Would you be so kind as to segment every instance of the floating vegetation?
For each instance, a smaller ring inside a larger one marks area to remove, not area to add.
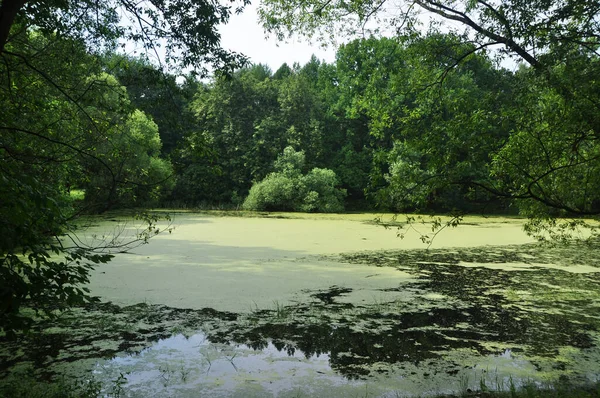
[[[80,372],[94,370],[95,377],[105,382],[115,380],[122,372],[125,376],[124,390],[161,393],[196,391],[219,395],[252,394],[257,396],[302,393],[346,396],[367,388],[374,397],[400,391],[409,395],[448,393],[480,389],[499,390],[511,385],[521,388],[534,381],[538,386],[566,378],[577,383],[595,383],[598,379],[600,328],[600,265],[590,249],[546,248],[526,245],[472,249],[396,251],[342,255],[337,260],[379,267],[394,267],[414,277],[401,279],[397,287],[381,289],[380,294],[367,297],[352,288],[335,285],[330,288],[304,291],[296,303],[273,302],[271,306],[239,314],[209,310],[193,310],[143,304],[126,307],[104,304],[92,305],[64,314],[56,320],[40,323],[34,332],[15,341],[2,341],[0,372],[5,378],[23,363],[35,368],[38,379],[49,379],[78,367]]]

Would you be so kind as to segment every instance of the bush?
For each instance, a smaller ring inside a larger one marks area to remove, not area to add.
[[[315,168],[306,175],[301,175],[301,169],[304,164],[304,153],[294,151],[292,147],[287,147],[274,164],[278,171],[268,175],[265,179],[253,185],[243,205],[244,210],[265,211],[291,211],[314,212],[339,212],[344,210],[343,200],[346,194],[345,190],[335,187],[340,184],[337,176],[332,170]]]
[[[262,181],[253,185],[249,192],[249,194],[243,204],[243,209],[247,210],[264,211],[295,211],[299,205],[298,200],[299,189],[298,184],[299,180],[279,173],[271,173]]]
[[[340,212],[344,210],[344,206],[343,201],[346,194],[345,190],[335,187],[340,184],[337,176],[332,170],[326,169],[315,168],[306,175],[302,177],[303,186],[305,191],[303,194],[304,201],[300,206],[300,211],[313,212]]]

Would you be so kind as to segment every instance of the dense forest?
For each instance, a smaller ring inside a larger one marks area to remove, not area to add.
[[[428,36],[398,39],[374,38],[357,40],[339,48],[335,64],[323,63],[314,58],[305,65],[283,65],[274,72],[259,64],[238,70],[231,76],[219,76],[209,83],[199,85],[186,107],[188,132],[182,135],[169,154],[175,168],[176,181],[169,199],[173,203],[196,204],[201,202],[242,204],[253,184],[263,181],[263,191],[277,185],[277,192],[284,190],[285,183],[275,178],[278,171],[276,164],[286,147],[302,153],[305,157],[298,167],[305,173],[315,169],[332,171],[327,184],[346,192],[345,203],[347,209],[424,210],[448,211],[486,208],[490,211],[505,210],[508,203],[493,197],[474,185],[489,182],[493,172],[491,163],[513,127],[506,114],[524,109],[516,102],[521,93],[517,80],[528,80],[526,67],[516,74],[498,68],[484,55],[469,54],[459,67],[451,68],[454,61],[472,51],[472,46],[461,44],[460,37],[435,33]],[[282,197],[273,197],[257,209],[290,210],[301,208]],[[149,114],[154,111],[141,101],[137,104]],[[180,89],[181,103],[185,103],[185,89]],[[164,135],[163,141],[173,142],[173,135]],[[193,152],[191,148],[202,148],[202,153]]]
[[[169,1],[139,7],[127,1],[31,2],[11,0],[0,3],[0,297],[0,324],[11,331],[29,320],[18,312],[25,301],[51,313],[58,304],[71,305],[85,299],[85,291],[77,286],[86,281],[90,264],[108,261],[110,256],[80,245],[65,247],[57,237],[69,231],[71,221],[83,213],[99,213],[118,208],[224,206],[261,210],[332,211],[374,209],[415,212],[513,212],[536,217],[597,215],[600,211],[600,119],[598,3],[565,1],[551,9],[543,2],[509,2],[496,9],[487,2],[468,2],[463,11],[436,2],[418,1],[414,4],[474,29],[478,37],[463,33],[444,33],[433,25],[429,30],[405,29],[390,38],[366,36],[339,47],[334,64],[313,59],[305,65],[282,65],[275,72],[260,64],[248,65],[244,56],[221,50],[216,27],[237,10],[216,3]],[[303,7],[318,10],[299,18],[294,2],[266,1],[262,13],[266,28],[282,36],[286,30],[314,31],[354,14],[359,24],[379,10],[370,2],[313,4],[305,0]],[[152,63],[148,57],[123,56],[124,41],[137,41],[149,54],[162,39],[168,65]],[[211,79],[180,73],[188,67],[204,73],[209,64],[217,71]],[[511,71],[499,66],[503,53],[514,56]],[[64,262],[51,259],[52,253],[65,255]],[[490,44],[505,46],[495,51]]]
[[[14,69],[12,78],[24,80],[13,88],[20,101],[37,100],[35,126],[20,124],[19,129],[35,132],[48,125],[62,138],[57,147],[51,135],[43,136],[51,162],[41,162],[44,175],[55,180],[46,186],[64,194],[63,201],[73,197],[69,192],[80,192],[76,204],[89,213],[127,207],[163,206],[168,207],[225,206],[264,210],[339,211],[344,210],[438,211],[529,212],[543,199],[547,211],[556,215],[560,209],[583,213],[597,207],[597,147],[594,140],[577,142],[563,137],[586,129],[594,120],[580,114],[588,107],[570,108],[552,88],[543,85],[532,69],[522,64],[509,71],[456,35],[436,32],[412,37],[358,39],[340,47],[333,65],[314,58],[304,65],[283,65],[275,71],[256,63],[204,81],[188,75],[185,80],[164,72],[146,60],[112,53],[92,56],[80,49],[80,65],[57,65],[55,75],[79,88],[77,104],[70,104],[52,87],[38,86],[31,76]],[[16,147],[40,150],[39,134],[18,141],[15,134],[6,154],[15,153]],[[325,202],[333,200],[332,206],[294,204],[299,192],[319,194]],[[77,132],[91,118],[100,134],[76,134],[61,148],[67,131]],[[53,43],[46,56],[59,59],[60,51],[78,51],[75,43]],[[263,186],[260,203],[244,203],[253,185]],[[27,43],[34,48],[49,45],[48,39],[33,33]],[[285,163],[299,174],[283,181]],[[525,176],[541,176],[534,186],[526,186]],[[5,116],[5,120],[18,120],[17,114]],[[3,109],[23,112],[11,105]],[[66,159],[57,161],[63,151]]]

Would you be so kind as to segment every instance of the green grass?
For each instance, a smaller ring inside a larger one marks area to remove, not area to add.
[[[600,398],[600,382],[583,385],[575,385],[566,380],[562,380],[548,385],[540,386],[534,383],[527,383],[518,389],[511,380],[508,386],[504,386],[498,391],[491,391],[487,385],[482,382],[479,390],[475,391],[464,389],[461,393],[452,395],[442,395],[435,398],[461,398],[465,397],[492,398]]]

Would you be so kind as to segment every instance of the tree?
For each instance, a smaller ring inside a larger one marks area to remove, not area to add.
[[[326,153],[324,145],[325,104],[320,100],[317,85],[319,79],[320,61],[313,55],[311,60],[294,74],[289,75],[287,79],[281,81],[278,87],[278,100],[281,123],[286,128],[285,137],[286,145],[302,148],[306,155],[307,167],[313,167],[323,162]]]
[[[196,197],[187,197],[190,202],[198,202],[203,200],[217,202],[230,202],[233,197],[244,197],[252,184],[252,180],[264,178],[269,171],[272,163],[285,145],[278,116],[277,88],[272,79],[270,69],[263,65],[254,65],[235,72],[231,77],[219,76],[211,85],[201,87],[190,106],[196,117],[197,130],[190,138],[191,143],[207,142],[209,150],[214,156],[210,158],[198,157],[192,152],[186,150],[188,157],[181,160],[196,169],[214,168],[218,175],[201,176],[196,173],[186,174],[191,177],[200,177],[195,181],[180,179],[178,185],[184,184],[189,188],[196,184],[199,189],[192,190],[198,193]],[[203,185],[209,189],[202,189]]]
[[[406,67],[400,82],[393,72],[391,79],[397,91],[408,93],[403,100],[388,101],[396,106],[401,105],[395,109],[384,105],[375,120],[387,121],[386,114],[393,113],[397,119],[394,137],[394,146],[389,156],[390,171],[386,178],[390,184],[384,191],[398,209],[432,209],[448,211],[456,210],[467,211],[481,208],[494,210],[501,209],[502,201],[480,190],[473,190],[473,184],[487,184],[491,182],[490,165],[494,154],[501,148],[508,137],[512,125],[504,118],[503,110],[513,105],[512,75],[506,71],[496,69],[486,56],[473,54],[448,73],[446,67],[458,56],[470,50],[471,45],[462,43],[461,38],[454,35],[431,34],[426,37],[412,39],[406,45],[404,56]],[[443,88],[430,83],[444,73]]]
[[[10,335],[27,328],[32,323],[32,314],[22,311],[26,307],[44,315],[53,315],[56,311],[91,300],[85,286],[91,268],[96,264],[108,261],[111,256],[104,251],[110,247],[86,247],[64,236],[74,231],[72,221],[79,213],[68,192],[75,184],[86,183],[89,190],[101,185],[108,192],[126,190],[116,196],[134,198],[154,196],[155,183],[169,173],[168,165],[157,157],[161,147],[156,125],[143,113],[131,107],[125,91],[111,76],[105,74],[100,54],[116,49],[120,40],[136,41],[148,53],[158,55],[157,45],[164,45],[166,62],[171,65],[192,66],[203,73],[207,63],[229,71],[245,58],[221,49],[216,26],[229,18],[231,7],[212,2],[172,0],[135,3],[127,1],[42,1],[5,0],[0,3],[0,183],[0,229],[0,329]],[[149,227],[141,234],[139,242],[144,242],[157,231],[150,219]]]
[[[157,125],[162,145],[161,154],[168,157],[178,146],[183,145],[183,138],[191,134],[195,127],[194,118],[188,106],[192,101],[194,95],[197,91],[199,82],[192,75],[187,75],[182,82],[178,83],[175,75],[163,70],[142,57],[130,57],[114,54],[110,54],[105,60],[107,73],[115,76],[119,83],[127,89],[127,94],[133,106],[149,115]]]
[[[398,119],[403,112],[405,92],[403,88],[405,75],[409,70],[405,63],[403,46],[395,40],[370,38],[352,41],[340,47],[336,59],[336,77],[338,85],[339,97],[334,107],[341,133],[339,140],[345,144],[336,154],[336,164],[333,168],[348,188],[350,194],[359,198],[363,193],[370,199],[387,184],[383,177],[388,170],[387,153],[392,148],[394,135],[399,126]],[[380,204],[390,205],[379,200]]]
[[[56,80],[65,85],[83,78],[89,69],[94,69],[93,61],[83,67],[87,58],[81,46],[71,42],[53,43],[52,47],[40,34],[31,34],[22,44],[22,53],[35,53],[36,49],[45,48],[57,55],[71,52],[81,56],[81,64],[76,64],[63,75],[60,71],[64,65],[47,65],[48,59],[13,58],[5,59],[0,87],[2,87],[0,118],[1,124],[0,166],[1,190],[0,221],[2,235],[0,247],[0,326],[7,334],[27,328],[32,319],[21,312],[22,306],[32,306],[35,310],[50,313],[54,310],[86,301],[86,291],[79,286],[88,279],[89,265],[85,259],[98,262],[108,261],[108,257],[76,249],[64,251],[56,237],[66,232],[69,220],[73,213],[66,187],[70,179],[68,163],[75,158],[95,156],[84,143],[89,120],[78,117],[78,109],[62,96],[56,87],[46,85],[43,77],[35,71],[43,67],[57,73]],[[63,260],[51,259],[58,253],[63,253]]]
[[[111,123],[104,130],[104,139],[94,147],[95,159],[84,159],[81,165],[82,178],[74,184],[85,190],[85,203],[95,211],[103,211],[120,207],[139,207],[157,204],[165,191],[169,191],[174,184],[172,166],[168,161],[159,157],[162,144],[159,136],[158,127],[146,114],[139,110],[129,110],[127,104],[127,93],[124,87],[120,86],[114,77],[107,75],[92,78],[103,83],[103,91],[110,87],[110,92],[120,98],[121,104],[113,104],[110,100],[98,109],[100,101],[94,101],[93,109],[87,110],[91,115],[100,112],[111,119]],[[87,94],[94,96],[93,90],[89,90]],[[106,109],[115,109],[109,113]]]
[[[88,0],[73,2],[51,0],[30,1],[22,0],[4,0],[0,5],[0,54],[8,54],[4,46],[22,35],[28,28],[33,26],[43,35],[54,35],[62,39],[69,39],[86,43],[88,50],[100,51],[104,48],[115,48],[118,40],[124,40],[131,43],[139,43],[143,49],[159,59],[158,46],[163,45],[167,62],[185,67],[191,66],[200,71],[207,71],[205,66],[208,62],[218,68],[230,70],[241,62],[246,61],[244,56],[224,50],[220,47],[220,36],[217,30],[218,25],[227,21],[231,13],[231,6],[208,1],[161,0],[136,3],[126,0],[112,0],[100,2]],[[235,11],[239,13],[248,2],[241,2]]]
[[[396,3],[391,7],[384,1],[360,0],[350,4],[342,0],[322,2],[315,0],[269,0],[264,2],[259,12],[265,28],[283,38],[293,32],[302,32],[311,37],[316,35],[322,38],[329,33],[336,32],[348,35],[371,32],[369,23],[399,32],[413,32],[420,22],[417,17],[425,10],[436,18],[429,19],[435,23],[440,19],[456,22],[473,32],[481,43],[477,49],[499,45],[508,54],[519,58],[540,70],[555,62],[552,58],[570,51],[574,46],[589,52],[596,52],[599,23],[596,17],[600,10],[597,2],[590,0],[566,0],[559,3],[549,0],[472,1],[460,0],[420,0]]]
[[[288,78],[293,73],[291,68],[289,67],[287,63],[283,63],[277,70],[273,75],[273,79],[278,80],[280,80]]]
[[[597,85],[592,79],[570,83],[570,88],[576,88],[579,96],[566,98],[559,90],[545,84],[545,78],[524,67],[517,75],[518,89],[516,93],[514,107],[506,112],[516,125],[507,141],[495,155],[491,171],[496,182],[485,187],[502,195],[518,198],[521,209],[528,215],[548,214],[553,215],[567,214],[596,215],[600,204],[600,141],[597,135],[599,118],[588,113],[593,101],[600,100],[584,93]],[[562,78],[570,80],[570,67],[560,66]],[[589,71],[597,69],[599,59],[595,59],[583,67]],[[582,79],[580,72],[574,78]]]
[[[505,109],[502,114],[513,125],[510,137],[495,151],[490,153],[490,173],[486,179],[455,179],[450,182],[482,190],[498,197],[506,198],[521,206],[533,210],[528,214],[543,217],[549,214],[600,215],[600,194],[596,171],[600,160],[596,150],[600,136],[600,97],[597,77],[600,23],[598,17],[600,5],[592,0],[538,1],[513,0],[507,1],[418,0],[396,4],[388,9],[386,1],[338,1],[298,0],[294,1],[268,0],[263,3],[260,13],[264,26],[281,37],[293,31],[323,38],[335,33],[350,35],[369,31],[369,26],[381,26],[387,21],[386,27],[408,37],[414,35],[419,23],[418,12],[426,11],[433,16],[432,23],[451,21],[466,29],[462,41],[472,43],[453,55],[445,66],[446,72],[432,79],[431,84],[443,83],[451,70],[468,61],[472,54],[496,49],[498,57],[506,56],[529,65],[530,70],[519,78],[521,108]],[[585,183],[574,189],[569,176],[583,176]],[[549,105],[559,111],[560,118],[548,110]],[[528,95],[528,91],[546,93],[542,96]],[[391,9],[398,10],[394,17],[388,17]]]

